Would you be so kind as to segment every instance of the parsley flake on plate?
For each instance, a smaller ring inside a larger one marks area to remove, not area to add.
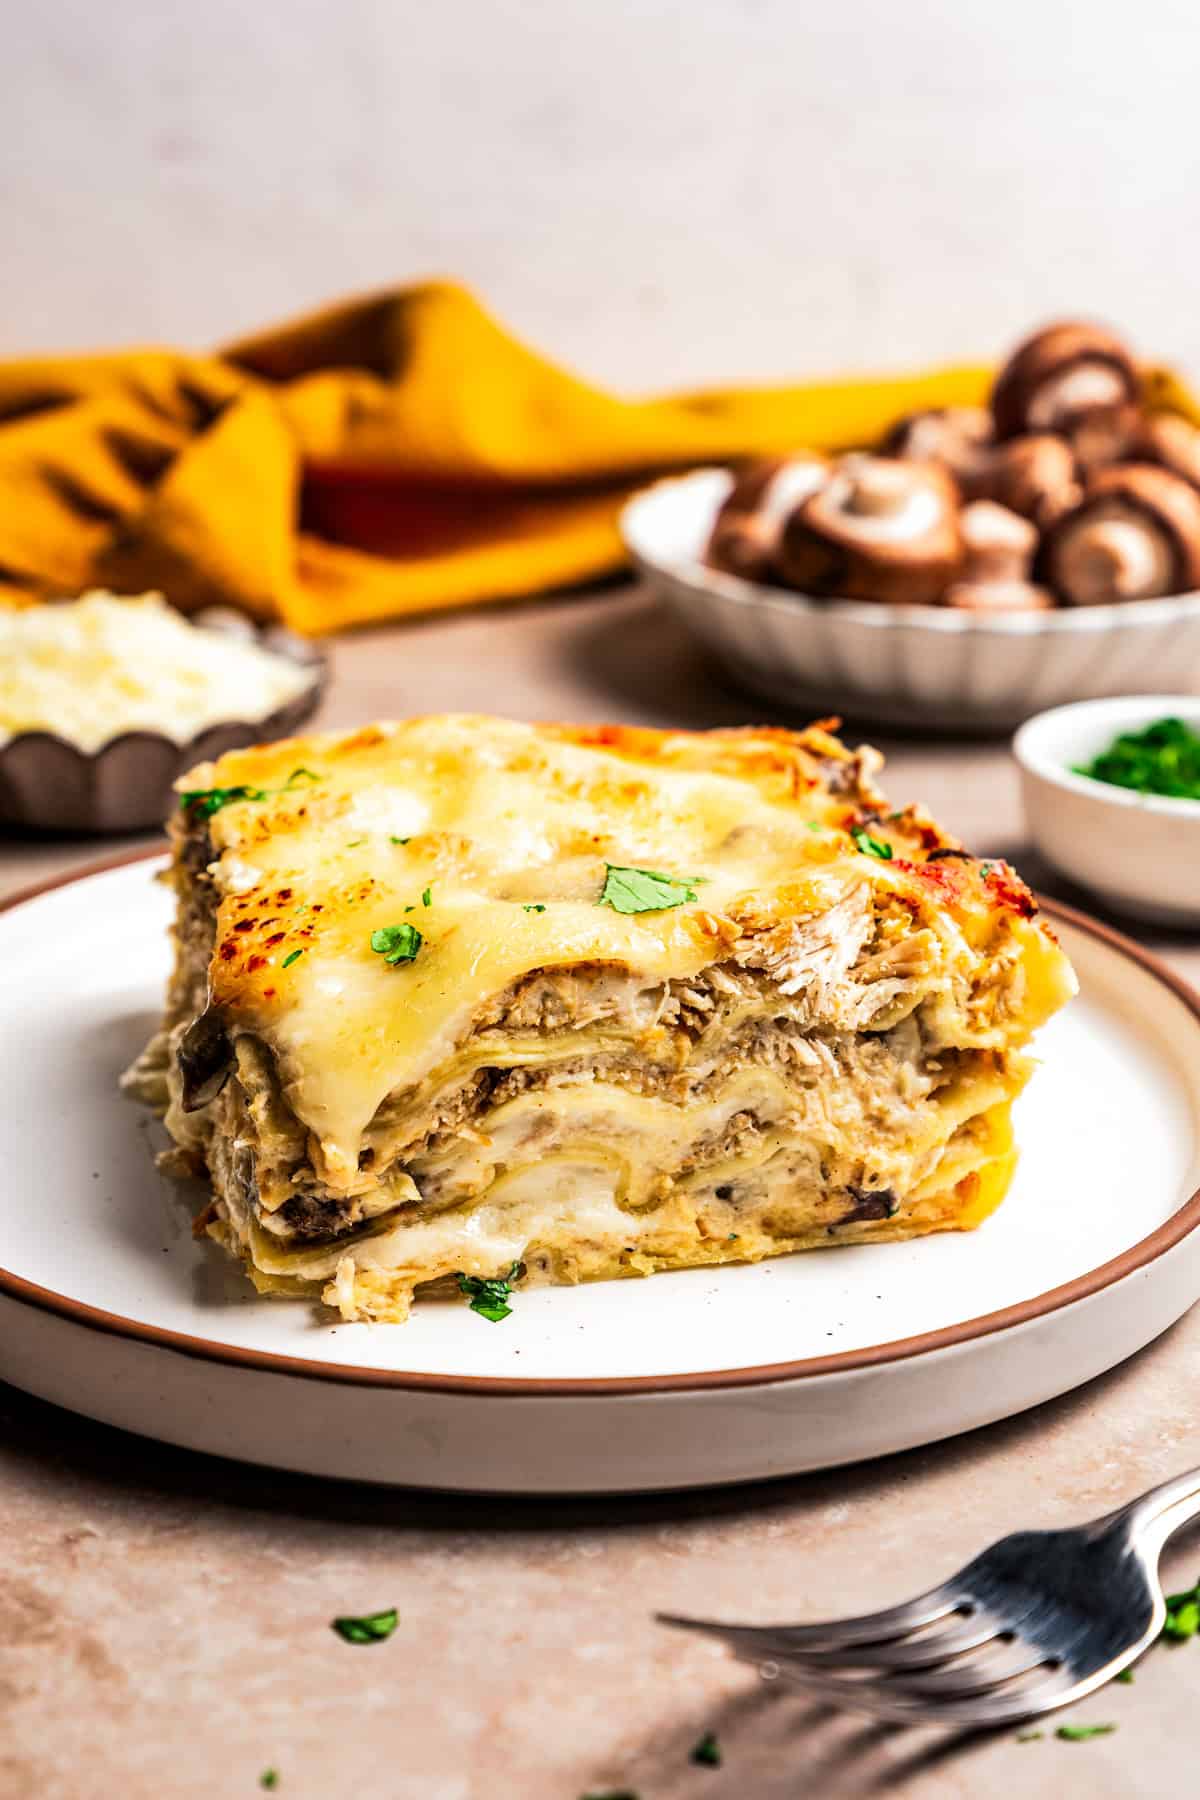
[[[891,860],[893,856],[892,846],[886,842],[872,836],[862,827],[857,826],[850,829],[850,835],[860,852],[871,855],[881,860]]]
[[[269,1768],[262,1772],[259,1778],[259,1784],[261,1789],[272,1791],[277,1789],[279,1785],[279,1775],[277,1769]]]
[[[708,1731],[699,1739],[690,1752],[690,1761],[697,1765],[714,1768],[720,1767],[723,1759],[719,1741],[714,1733]]]
[[[1055,1736],[1063,1741],[1080,1742],[1110,1734],[1117,1729],[1116,1724],[1106,1723],[1094,1725],[1060,1725],[1055,1732]]]
[[[369,1615],[336,1617],[331,1623],[331,1628],[348,1643],[362,1645],[383,1641],[392,1635],[398,1624],[398,1610],[393,1607]]]
[[[513,1262],[506,1276],[486,1279],[467,1275],[461,1272],[456,1275],[460,1292],[470,1300],[470,1310],[493,1323],[500,1322],[509,1316],[513,1310],[507,1303],[512,1294],[511,1282],[521,1268],[519,1262]]]
[[[389,965],[394,967],[414,960],[423,943],[423,935],[409,923],[381,927],[371,933],[370,946],[373,952],[382,956]]]
[[[431,904],[431,886],[426,886],[423,891],[421,897],[421,902],[424,907],[428,908]]]
[[[406,845],[412,840],[407,836],[400,836],[390,835],[389,841],[393,844],[398,845]]]
[[[532,913],[543,913],[547,910],[544,903],[523,903],[523,910]]]
[[[292,950],[283,960],[281,967],[285,969],[292,965],[296,960],[304,954],[304,946]]]
[[[1195,1588],[1167,1596],[1166,1601],[1167,1615],[1162,1635],[1170,1641],[1178,1643],[1195,1636],[1200,1629],[1200,1582]]]
[[[1020,1743],[1043,1740],[1045,1736],[1044,1731],[1035,1729],[1016,1733],[1016,1741]]]
[[[606,863],[606,879],[598,904],[609,906],[620,913],[629,914],[669,909],[697,899],[695,884],[699,878],[677,878],[665,873],[610,864]]]

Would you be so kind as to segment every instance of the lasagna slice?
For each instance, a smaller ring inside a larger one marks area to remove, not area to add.
[[[845,748],[825,727],[690,732],[530,724],[447,715],[235,751],[185,777],[172,827],[176,957],[163,1030],[138,1065],[133,1084],[163,1109],[177,1164],[212,1180],[204,1224],[266,1293],[320,1296],[348,1319],[403,1320],[417,1291],[465,1278],[570,1283],[974,1227],[1002,1200],[1015,1162],[1009,1107],[1030,1074],[1029,1036],[1075,989],[1072,969],[1009,866],[970,857],[917,806],[894,812],[872,781],[879,755]]]

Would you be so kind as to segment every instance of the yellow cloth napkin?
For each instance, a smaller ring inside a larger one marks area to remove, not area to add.
[[[621,399],[572,376],[511,338],[460,286],[433,282],[330,308],[205,357],[157,348],[79,357],[42,357],[0,364],[0,598],[20,602],[106,584],[126,593],[157,587],[184,609],[225,601],[314,635],[409,612],[532,594],[613,573],[624,564],[615,518],[627,494],[658,473],[804,445],[831,450],[871,442],[899,415],[916,407],[980,402],[992,377],[986,366],[958,367],[902,379],[841,381],[770,389],[729,389],[644,400]]]

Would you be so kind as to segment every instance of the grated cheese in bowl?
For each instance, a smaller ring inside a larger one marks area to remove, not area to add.
[[[229,720],[261,721],[312,687],[313,671],[256,643],[251,636],[195,626],[156,594],[127,599],[95,591],[73,601],[0,612],[0,744],[30,730],[54,733],[86,751],[94,751],[124,733],[139,730],[159,733],[181,745],[205,729]]]

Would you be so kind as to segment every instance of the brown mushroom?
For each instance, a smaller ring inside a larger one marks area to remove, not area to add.
[[[1056,433],[1067,438],[1084,467],[1100,467],[1128,453],[1137,436],[1141,381],[1132,355],[1122,340],[1102,326],[1073,321],[1050,325],[1023,342],[999,371],[990,402],[998,438],[1004,439],[1031,433]]]
[[[1029,575],[1038,543],[1038,531],[1030,521],[1007,508],[989,500],[979,500],[964,507],[959,521],[965,551],[959,578],[965,583],[1023,580]]]
[[[1178,414],[1161,414],[1145,419],[1138,448],[1138,459],[1159,464],[1200,488],[1200,429]]]
[[[1079,501],[1082,492],[1076,460],[1070,445],[1061,438],[1045,433],[1014,438],[996,446],[990,455],[986,478],[977,485],[977,496],[995,501],[1044,529]]]
[[[785,525],[778,556],[779,570],[790,585],[813,596],[834,596],[895,603],[936,603],[961,562],[962,546],[959,522],[960,494],[952,477],[938,465],[855,453],[842,457],[822,487],[792,511]]]
[[[989,413],[983,408],[965,407],[946,407],[911,413],[901,418],[888,434],[882,447],[883,454],[918,462],[934,462],[947,469],[955,477],[965,497],[974,497],[989,465],[994,439],[993,424]]]
[[[1043,528],[1077,501],[1081,493],[1075,455],[1065,440],[1043,432],[996,443],[989,414],[975,408],[945,408],[907,415],[893,428],[886,441],[888,451],[907,460],[938,463],[954,476],[966,501],[989,499],[1022,514]]]
[[[826,478],[828,463],[816,453],[756,462],[740,472],[717,514],[707,550],[710,565],[748,580],[768,580],[774,573],[775,558],[784,521],[796,505],[816,490]]]
[[[1053,595],[1045,588],[1024,580],[987,581],[954,583],[947,589],[944,604],[950,608],[983,614],[1040,611],[1053,610],[1055,603]]]
[[[944,594],[945,606],[980,613],[1043,610],[1053,607],[1053,598],[1045,589],[1031,584],[1030,571],[1040,535],[1031,521],[994,502],[981,499],[964,507],[960,521],[965,553],[959,577]]]
[[[1200,493],[1187,482],[1167,469],[1146,464],[1130,464],[1102,471],[1091,478],[1082,502],[1054,525],[1043,540],[1038,572],[1068,605],[1095,605],[1174,594],[1200,587]]]

